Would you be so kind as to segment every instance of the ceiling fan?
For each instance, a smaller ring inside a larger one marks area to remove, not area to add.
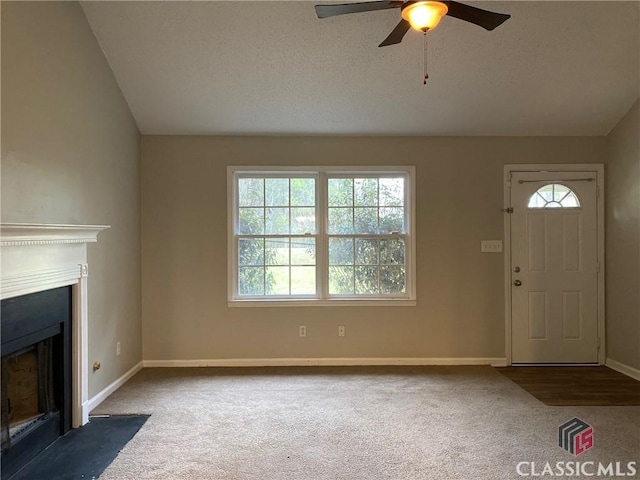
[[[381,47],[400,43],[407,32],[411,27],[418,31],[426,32],[435,28],[442,17],[446,15],[475,24],[490,31],[496,28],[509,19],[511,15],[492,12],[474,7],[454,1],[408,0],[383,0],[366,2],[341,4],[330,4],[316,5],[315,9],[319,18],[323,18],[347,14],[401,8],[402,19],[390,34],[378,47]]]

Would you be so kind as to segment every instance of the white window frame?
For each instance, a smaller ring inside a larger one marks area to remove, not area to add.
[[[338,167],[334,166],[312,167],[277,166],[268,167],[256,166],[227,166],[227,259],[228,305],[232,307],[306,306],[416,306],[416,261],[415,166]],[[238,207],[237,178],[244,175],[255,175],[268,178],[279,174],[308,176],[316,177],[316,223],[317,233],[313,235],[316,239],[316,296],[275,296],[241,297],[237,294],[238,276],[238,259],[236,214]],[[406,233],[402,234],[406,242],[405,275],[405,294],[398,296],[366,296],[328,295],[328,248],[327,243],[329,236],[327,232],[328,201],[326,188],[328,178],[341,175],[366,176],[381,176],[402,175],[406,176],[405,189],[405,225]]]

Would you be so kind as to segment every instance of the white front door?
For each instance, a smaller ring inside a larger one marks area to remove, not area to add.
[[[512,363],[598,363],[598,268],[597,178],[595,172],[513,172],[511,179],[511,249]]]

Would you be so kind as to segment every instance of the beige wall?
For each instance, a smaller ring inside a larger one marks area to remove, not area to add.
[[[79,5],[71,2],[2,2],[2,118],[1,209],[3,222],[107,224],[112,228],[100,234],[98,243],[89,246],[90,277],[89,282],[89,362],[100,361],[103,368],[89,378],[89,395],[93,396],[141,360],[139,181],[139,133],[120,90]],[[116,358],[116,340],[122,341],[122,354]]]
[[[289,357],[505,357],[503,255],[479,253],[481,239],[503,239],[503,165],[509,163],[604,163],[607,141],[603,138],[434,138],[216,137],[142,136],[143,331],[143,357],[148,360]],[[227,218],[226,165],[417,165],[417,307],[353,307],[227,308],[226,222]],[[337,325],[346,325],[347,337],[337,337]],[[307,338],[298,337],[298,325],[307,325]]]
[[[608,358],[640,370],[640,133],[640,100],[634,105],[607,137],[608,145],[606,172],[607,183],[606,204],[606,261],[607,270],[606,305]]]

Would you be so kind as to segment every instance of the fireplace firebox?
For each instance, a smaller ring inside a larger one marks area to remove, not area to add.
[[[2,300],[0,312],[2,366],[1,370],[2,388],[1,406],[2,480],[8,479],[55,440],[71,428],[71,363],[72,359],[71,336],[72,288],[68,286],[39,292],[8,299]]]

